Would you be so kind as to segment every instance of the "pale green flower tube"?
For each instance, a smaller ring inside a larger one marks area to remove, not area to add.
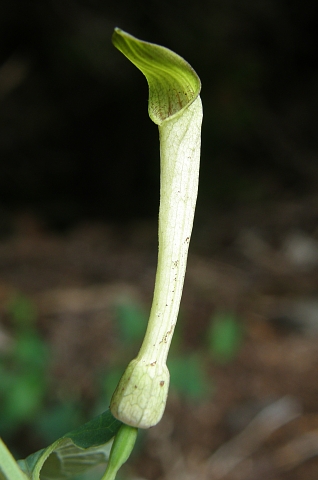
[[[158,423],[162,416],[165,408],[169,385],[169,373],[166,365],[166,361],[179,310],[186,268],[188,249],[192,230],[198,186],[201,136],[202,108],[200,96],[200,80],[188,63],[173,52],[160,46],[141,41],[116,28],[113,37],[113,42],[146,76],[149,87],[149,116],[159,126],[160,144],[160,198],[159,221],[159,244],[158,261],[153,301],[146,333],[141,347],[136,359],[129,364],[116,389],[112,399],[110,408],[114,416],[126,424],[141,428],[148,428]]]

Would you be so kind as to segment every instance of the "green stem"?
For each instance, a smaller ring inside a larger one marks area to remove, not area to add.
[[[127,425],[122,425],[119,430],[115,437],[111,450],[110,456],[108,462],[107,468],[101,480],[114,480],[119,469],[128,459],[131,453],[135,443],[138,431],[138,429]]]
[[[26,476],[19,467],[14,458],[0,437],[0,472],[2,471],[4,475],[7,480],[26,480],[27,478]]]

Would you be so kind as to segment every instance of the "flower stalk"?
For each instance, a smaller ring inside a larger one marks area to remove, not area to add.
[[[110,407],[114,416],[126,424],[141,428],[149,428],[159,422],[165,409],[170,377],[166,362],[179,310],[186,268],[189,244],[192,230],[198,186],[201,136],[202,108],[200,96],[200,80],[189,64],[180,57],[166,48],[138,40],[117,28],[113,37],[113,42],[146,76],[149,87],[149,116],[159,127],[160,149],[160,179],[159,240],[158,260],[153,301],[146,333],[138,355],[127,367],[114,393]]]

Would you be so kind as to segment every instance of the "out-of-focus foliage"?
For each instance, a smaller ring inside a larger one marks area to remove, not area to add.
[[[243,326],[239,320],[233,312],[218,312],[212,317],[207,334],[209,350],[214,360],[220,363],[228,363],[235,357],[242,345],[243,333]]]
[[[170,374],[170,383],[172,391],[189,400],[198,401],[208,397],[214,391],[206,371],[206,363],[203,356],[198,354],[193,354],[191,355],[183,355],[171,358],[168,362],[168,366]]]
[[[116,24],[141,38],[163,44],[179,52],[201,73],[204,110],[202,167],[200,201],[207,211],[212,202],[253,201],[281,195],[282,191],[301,193],[316,188],[318,173],[315,148],[317,99],[315,49],[317,32],[314,11],[315,3],[308,0],[302,3],[272,0],[265,2],[200,0],[186,9],[184,2],[163,0],[150,0],[147,4],[125,1],[108,3],[101,0],[39,1],[25,2],[4,0],[1,7],[0,30],[0,157],[1,161],[0,206],[4,212],[0,227],[3,231],[8,227],[5,213],[10,209],[33,209],[47,221],[62,227],[85,216],[122,217],[157,215],[157,129],[148,123],[147,112],[135,107],[147,99],[147,88],[142,79],[117,55],[110,42],[111,33]],[[120,102],[129,104],[134,126],[129,119],[120,118]],[[136,130],[145,132],[142,144]],[[132,77],[127,90],[126,77]]]
[[[6,309],[6,319],[10,333],[6,343],[0,352],[0,431],[6,441],[15,445],[19,450],[19,454],[29,451],[28,438],[29,431],[32,431],[32,441],[39,439],[46,443],[53,442],[57,438],[83,421],[86,417],[83,406],[73,398],[61,404],[54,403],[56,396],[54,381],[50,381],[50,355],[49,348],[45,341],[39,334],[36,328],[38,317],[35,305],[30,298],[17,292],[8,302]]]
[[[141,342],[145,333],[147,325],[148,319],[146,312],[142,310],[140,306],[130,300],[126,300],[118,303],[115,308],[116,310],[116,316],[118,319],[120,334],[120,338],[121,344],[125,344],[128,346],[135,342]]]
[[[14,333],[14,337],[6,349],[0,353],[0,408],[1,412],[0,423],[0,429],[3,435],[10,437],[14,435],[21,426],[32,422],[43,406],[47,385],[46,375],[48,368],[48,350],[45,344],[36,331],[34,325],[36,317],[35,307],[31,300],[22,295],[17,295],[8,303],[8,314]]]

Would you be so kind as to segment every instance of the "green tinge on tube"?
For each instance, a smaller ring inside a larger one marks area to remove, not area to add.
[[[126,424],[140,428],[148,428],[157,424],[163,415],[166,403],[170,379],[166,361],[179,310],[185,274],[189,244],[192,230],[198,186],[201,138],[202,106],[199,94],[201,86],[200,79],[190,65],[178,55],[164,47],[139,40],[116,27],[113,36],[113,43],[146,77],[149,87],[149,98],[148,109],[150,118],[159,126],[160,148],[160,198],[159,221],[159,250],[154,295],[147,330],[138,355],[127,367],[113,395],[110,407],[113,415]]]

